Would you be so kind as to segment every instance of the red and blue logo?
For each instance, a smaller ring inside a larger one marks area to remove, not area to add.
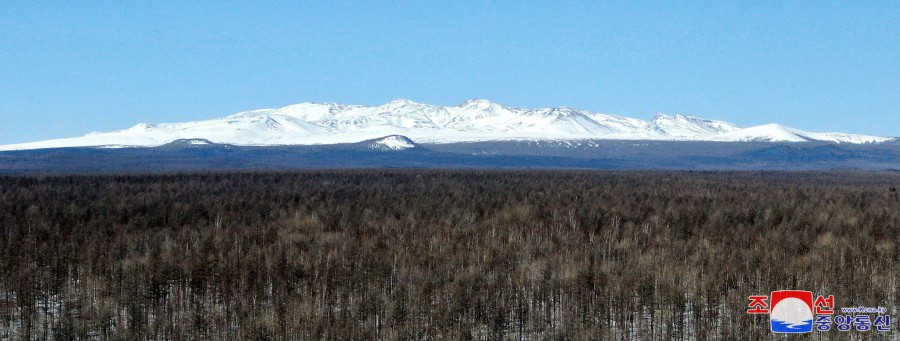
[[[811,291],[791,290],[783,290],[781,291],[772,291],[771,296],[770,323],[772,332],[779,333],[808,333],[812,331],[814,315],[813,314],[813,295]]]

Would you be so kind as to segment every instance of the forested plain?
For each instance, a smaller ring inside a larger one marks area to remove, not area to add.
[[[748,296],[787,288],[835,296],[836,306],[884,306],[897,319],[900,229],[900,174],[893,172],[662,172],[427,170],[319,170],[299,172],[25,176],[0,176],[0,339],[141,339],[372,340],[377,339],[758,340],[771,338],[767,316],[746,314]],[[815,332],[812,339],[897,339],[896,325],[893,332]]]

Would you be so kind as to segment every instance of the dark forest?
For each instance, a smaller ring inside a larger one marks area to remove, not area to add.
[[[257,172],[134,175],[0,176],[0,339],[24,340],[117,339],[252,339],[256,340],[373,339],[758,340],[771,338],[767,317],[747,314],[748,296],[790,288],[834,295],[837,306],[888,306],[896,320],[900,269],[900,173],[883,172],[661,172],[414,170],[348,170],[344,171]],[[813,339],[897,338],[896,324],[890,333],[816,332]]]

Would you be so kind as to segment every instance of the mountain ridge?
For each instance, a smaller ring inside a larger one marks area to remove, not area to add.
[[[396,99],[379,106],[352,105],[328,102],[306,102],[275,109],[260,109],[241,112],[215,119],[175,123],[140,123],[129,128],[110,132],[93,132],[80,137],[57,139],[0,146],[0,150],[20,150],[67,147],[147,147],[160,146],[179,140],[206,140],[212,143],[246,146],[312,145],[361,142],[395,135],[407,137],[416,143],[448,143],[482,141],[526,140],[584,140],[588,139],[769,142],[797,142],[820,141],[840,143],[876,143],[894,140],[893,138],[855,134],[810,132],[773,123],[747,127],[741,127],[728,122],[681,114],[673,115],[658,114],[649,121],[622,116],[563,107],[528,109],[508,107],[483,99],[471,99],[455,106],[442,106],[420,103],[405,99]]]

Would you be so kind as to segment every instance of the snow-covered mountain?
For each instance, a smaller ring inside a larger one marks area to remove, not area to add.
[[[333,103],[302,103],[281,108],[247,111],[217,119],[181,123],[139,124],[127,129],[110,132],[96,132],[78,137],[0,146],[0,150],[18,150],[63,147],[86,147],[160,146],[177,140],[206,140],[211,142],[238,145],[301,145],[347,143],[371,140],[393,135],[405,136],[418,143],[447,143],[471,141],[552,139],[557,140],[592,139],[721,141],[766,141],[777,142],[828,141],[842,143],[871,143],[887,141],[892,138],[839,133],[814,133],[773,124],[743,128],[727,122],[682,115],[671,116],[660,114],[649,121],[564,107],[531,109],[505,107],[487,100],[473,99],[456,106],[438,106],[397,99],[380,106],[349,105]],[[384,141],[384,146],[402,148],[408,141],[394,137]]]
[[[372,141],[369,144],[369,148],[374,150],[387,151],[396,151],[408,149],[416,147],[416,144],[408,138],[404,136],[396,135],[392,135],[383,138]]]

